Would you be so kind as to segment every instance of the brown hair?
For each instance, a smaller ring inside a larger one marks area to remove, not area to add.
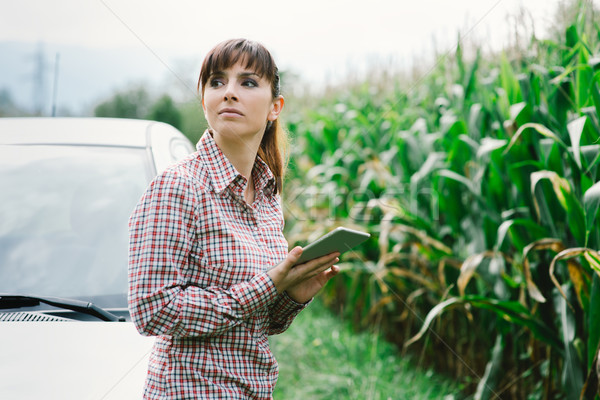
[[[269,51],[259,43],[244,39],[232,39],[223,42],[214,47],[205,57],[201,69],[197,89],[203,97],[206,83],[211,75],[216,72],[225,70],[238,62],[245,62],[245,67],[254,71],[260,76],[270,82],[273,99],[280,96],[280,79],[278,69]],[[259,149],[258,154],[267,164],[275,176],[277,184],[276,191],[281,192],[283,179],[285,172],[285,153],[287,142],[287,134],[277,119],[267,124]]]

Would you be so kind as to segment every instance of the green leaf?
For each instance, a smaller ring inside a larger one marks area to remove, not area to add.
[[[578,101],[578,105],[580,110],[586,107],[590,102],[590,87],[593,86],[593,73],[592,68],[588,65],[580,64],[577,72],[576,79],[576,84],[578,89],[577,93]]]
[[[570,192],[570,187],[568,181],[560,177],[555,171],[537,171],[532,173],[530,178],[531,184],[531,195],[534,202],[534,206],[538,217],[541,221],[551,228],[552,232],[552,236],[557,237],[556,220],[549,206],[549,199],[543,190],[536,190],[540,181],[546,179],[550,180],[557,199],[564,210],[568,210],[566,195]]]
[[[486,137],[481,140],[481,143],[478,149],[476,154],[478,159],[481,159],[491,153],[506,146],[508,142],[504,140],[497,139]]]
[[[578,42],[579,44],[579,35],[577,31],[577,28],[575,24],[573,24],[568,27],[566,31],[566,45],[570,48],[571,48],[575,47]]]
[[[517,126],[521,126],[531,120],[531,109],[526,102],[521,102],[516,104],[511,105],[510,110],[510,114],[511,120],[516,122]]]
[[[555,300],[556,310],[560,320],[564,350],[564,363],[562,367],[562,384],[567,394],[567,399],[572,400],[578,400],[584,381],[584,373],[576,350],[573,344],[575,339],[576,325],[576,320],[574,314],[568,306],[567,301],[559,295],[555,295]],[[562,288],[564,293],[566,288]]]
[[[587,330],[589,335],[587,348],[588,364],[588,368],[592,367],[591,363],[594,359],[600,342],[600,276],[597,274],[593,274],[589,308],[588,307],[587,322],[588,328]]]
[[[552,171],[538,171],[531,174],[531,187],[532,197],[534,194],[535,188],[538,183],[543,179],[548,179],[552,184],[555,193],[560,203],[566,211],[567,208],[567,203],[565,197],[565,192],[570,192],[571,190],[569,183],[567,180],[559,176],[556,172]]]
[[[529,129],[533,129],[539,133],[544,136],[552,139],[559,143],[563,148],[567,148],[566,144],[553,132],[542,124],[534,123],[527,123],[520,127],[512,138],[509,144],[504,153],[507,154],[525,130]]]
[[[593,168],[600,162],[600,145],[588,145],[584,146],[581,146],[581,153],[583,157],[582,159],[585,163],[586,171],[585,169],[585,174],[590,174],[593,172]],[[595,179],[595,174],[591,176]]]
[[[469,304],[474,307],[491,311],[503,319],[518,326],[526,328],[538,339],[551,346],[562,353],[562,344],[556,333],[542,322],[534,317],[527,308],[517,301],[503,301],[476,295],[467,295],[469,296],[451,298],[433,307],[427,315],[419,332],[412,338],[405,342],[405,347],[410,345],[421,339],[427,331],[434,320],[438,317],[446,310],[460,305]]]
[[[465,294],[466,287],[474,274],[476,270],[482,262],[484,258],[494,254],[480,253],[469,256],[463,263],[460,268],[460,274],[457,280],[457,287],[461,296]]]
[[[500,81],[501,87],[505,92],[508,98],[509,104],[514,104],[518,103],[522,101],[522,96],[519,83],[516,77],[512,67],[508,59],[503,52],[500,62]]]
[[[478,196],[479,194],[474,186],[473,182],[467,178],[453,171],[447,169],[443,169],[438,171],[438,175],[455,181],[462,184],[467,187],[470,192]]]
[[[600,275],[600,253],[588,249],[584,254],[585,259],[586,259],[592,268]]]
[[[576,244],[585,244],[586,240],[586,235],[585,216],[583,206],[579,197],[576,197],[572,191],[563,188],[558,189],[561,191],[566,202],[566,222]]]
[[[594,228],[598,229],[594,224],[598,211],[600,204],[600,182],[597,182],[585,192],[583,198],[583,202],[585,217],[586,234],[585,241],[586,246],[591,232]]]
[[[446,158],[446,154],[442,152],[435,152],[429,154],[427,158],[419,170],[410,177],[411,185],[412,189],[416,189],[416,185],[422,180],[431,174],[435,170],[442,166],[441,162]]]
[[[508,233],[511,228],[519,226],[523,227],[527,233],[533,237],[519,241],[527,244],[528,243],[545,236],[546,232],[539,224],[530,219],[512,219],[503,222],[498,229],[496,245],[494,247],[494,251],[499,251],[501,248]]]
[[[476,85],[476,75],[478,70],[479,62],[481,57],[480,50],[477,50],[476,58],[471,67],[468,76],[464,77],[466,78],[463,82],[463,86],[465,87],[464,94],[464,98],[465,100],[470,98],[472,92],[473,92]]]
[[[581,155],[580,146],[581,148],[581,140],[587,117],[583,116],[571,122],[567,126],[568,131],[570,137],[573,154],[575,161],[580,170],[582,170]]]
[[[597,116],[600,121],[600,71],[599,71],[595,73],[594,78],[594,82],[590,87],[590,89],[596,112]]]
[[[457,306],[463,304],[463,299],[454,297],[444,301],[438,304],[431,309],[427,315],[425,319],[421,328],[417,334],[405,342],[404,345],[405,348],[416,342],[422,338],[429,328],[432,322],[438,317],[446,310]]]
[[[478,383],[476,392],[474,396],[474,400],[489,400],[487,399],[498,397],[493,390],[497,385],[500,377],[504,376],[504,370],[502,364],[505,348],[504,337],[500,334],[498,334],[492,351],[491,357],[486,367],[483,377]]]
[[[553,347],[562,353],[562,344],[554,331],[529,312],[527,308],[517,301],[502,301],[475,295],[470,296],[466,296],[462,299],[467,303],[475,307],[492,311],[497,314],[501,318],[514,324],[529,329],[535,337]]]

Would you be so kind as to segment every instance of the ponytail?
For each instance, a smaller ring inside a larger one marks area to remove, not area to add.
[[[287,164],[287,150],[288,142],[287,133],[280,124],[279,118],[268,125],[263,136],[258,152],[258,154],[269,167],[276,179],[276,193],[281,193]]]

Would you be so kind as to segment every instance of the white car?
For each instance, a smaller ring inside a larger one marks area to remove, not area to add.
[[[192,152],[194,147],[179,131],[167,124],[152,121],[94,118],[0,118],[0,399],[140,399],[153,339],[140,336],[131,322],[127,307],[127,277],[128,217],[150,180],[168,165]]]

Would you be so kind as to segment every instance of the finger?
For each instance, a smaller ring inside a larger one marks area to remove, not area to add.
[[[310,260],[306,262],[306,268],[311,269],[318,269],[325,266],[329,267],[340,259],[337,257],[341,254],[339,252],[335,252],[324,256]]]
[[[320,265],[319,270],[322,271],[326,270],[333,266],[335,263],[339,262],[339,259],[338,254],[340,253],[332,253],[334,254],[328,256],[323,260],[320,263]]]
[[[302,254],[303,250],[301,246],[296,246],[289,252],[286,258],[283,263],[284,263],[287,268],[291,268],[295,265]]]
[[[337,265],[332,265],[331,267],[321,273],[319,277],[319,281],[322,287],[323,286],[328,282],[328,281],[339,273],[340,269]]]
[[[313,269],[311,271],[309,275],[309,278],[318,275],[323,274],[329,279],[330,277],[328,276],[329,272],[333,267],[338,268],[334,264],[338,262],[339,258],[335,255],[333,259],[328,258],[325,263],[324,262],[318,265]],[[333,275],[330,276],[337,274],[337,270]]]
[[[326,275],[327,279],[329,279],[338,274],[340,270],[340,269],[337,265],[333,265],[327,270],[326,271]]]

